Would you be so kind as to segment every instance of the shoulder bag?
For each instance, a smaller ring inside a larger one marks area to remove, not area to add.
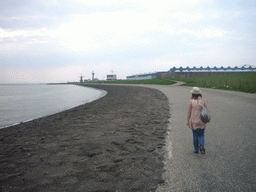
[[[211,116],[208,110],[205,108],[204,103],[204,101],[203,103],[200,115],[201,117],[202,122],[206,123],[210,122],[211,118]],[[203,101],[203,99],[201,100]]]

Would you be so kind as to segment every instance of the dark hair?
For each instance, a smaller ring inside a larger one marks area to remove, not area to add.
[[[202,97],[202,96],[201,92],[200,94],[192,94],[191,100],[192,99],[197,99],[198,97]]]

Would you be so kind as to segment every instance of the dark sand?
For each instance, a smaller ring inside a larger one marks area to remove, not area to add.
[[[168,100],[164,94],[158,90],[140,87],[105,85],[87,85],[108,91],[106,96],[93,102],[53,115],[35,120],[8,128],[0,129],[0,166],[1,170],[0,185],[0,191],[117,191],[155,191],[157,185],[164,182],[161,176],[163,172],[163,156],[165,141],[165,137],[169,115],[169,109]]]

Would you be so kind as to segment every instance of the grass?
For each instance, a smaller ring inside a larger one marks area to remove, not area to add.
[[[138,80],[125,80],[109,81],[104,81],[104,83],[113,84],[147,84],[164,85],[171,85],[176,83],[176,82],[170,79],[166,79],[154,78],[154,79]],[[102,83],[102,81],[98,82],[93,82],[96,83]],[[91,81],[90,83],[92,83]]]
[[[179,81],[186,82],[183,86],[201,87],[228,90],[245,92],[252,93],[256,93],[256,73],[248,73],[246,74],[222,75],[216,76],[210,76],[194,77],[186,78],[164,79],[159,79],[159,78],[143,80],[126,80],[108,81],[104,81],[104,83],[113,84],[145,84],[166,85],[171,85],[177,82],[174,81]],[[100,82],[92,82],[95,83],[102,83],[102,81],[98,81]]]
[[[252,93],[256,93],[256,73],[249,73],[245,74],[238,74],[230,75],[210,76],[195,77],[185,78],[176,78],[172,80],[180,81],[185,82],[187,83],[182,86],[202,87],[207,88],[211,88],[227,90],[238,91]]]

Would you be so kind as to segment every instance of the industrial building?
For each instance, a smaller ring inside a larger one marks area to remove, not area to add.
[[[220,68],[214,67],[198,67],[200,68],[194,67],[193,68],[187,67],[186,68],[180,67],[178,68],[174,67],[169,70],[170,71],[162,72],[151,73],[145,74],[141,74],[137,75],[127,76],[127,80],[139,80],[148,79],[159,78],[163,79],[168,78],[172,78],[191,77],[205,76],[224,75],[236,74],[251,73],[255,73],[256,71],[256,67],[251,65],[244,65],[240,67],[235,67],[231,68],[230,66],[225,68],[226,67],[218,67]]]
[[[137,80],[150,79],[157,78],[157,73],[151,73],[147,74],[143,74],[128,76],[126,77],[128,81],[129,80]]]
[[[196,67],[191,68],[189,67],[184,68],[182,67],[178,68],[174,67],[172,68],[167,72],[158,72],[157,74],[157,78],[163,78],[161,79],[168,78],[174,78],[191,77],[206,76],[225,75],[237,74],[252,73],[256,72],[256,67],[248,65],[244,65],[240,67],[236,67],[238,66],[231,68],[230,66],[225,68],[223,67],[218,67],[220,68],[215,67],[211,68],[209,66],[205,68],[203,67],[196,68]]]

